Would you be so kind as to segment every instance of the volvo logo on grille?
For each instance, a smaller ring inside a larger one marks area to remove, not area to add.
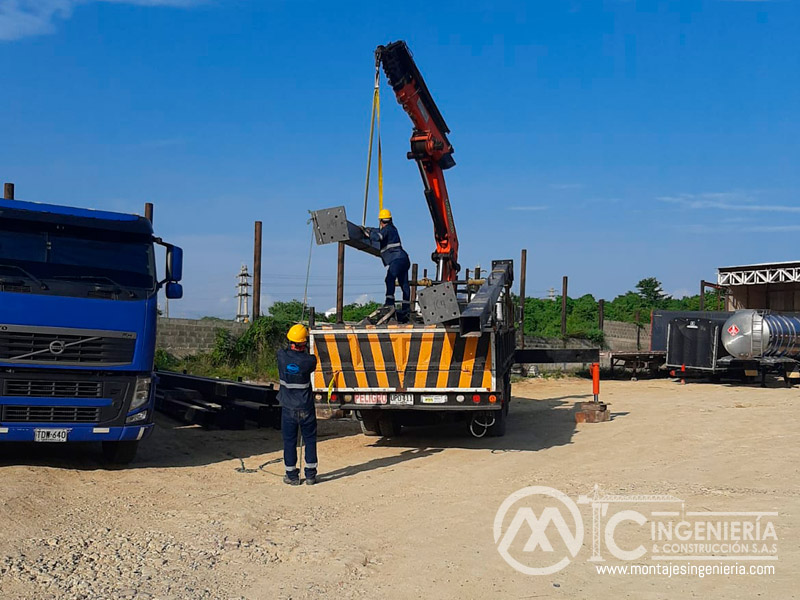
[[[49,350],[51,354],[55,355],[59,355],[63,353],[65,349],[65,342],[61,340],[53,340],[49,345]]]

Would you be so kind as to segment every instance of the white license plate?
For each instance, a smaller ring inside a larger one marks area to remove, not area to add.
[[[423,395],[421,398],[421,402],[424,404],[443,404],[447,402],[447,395]]]
[[[34,429],[34,442],[67,442],[69,429]]]
[[[391,394],[389,398],[389,403],[395,405],[414,405],[414,399],[413,394],[400,393],[402,394]]]
[[[387,404],[387,394],[379,394],[375,393],[371,394],[365,394],[354,394],[354,402],[357,404],[373,405],[378,404]]]

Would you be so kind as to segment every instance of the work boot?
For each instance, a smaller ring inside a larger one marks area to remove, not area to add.
[[[283,482],[286,484],[296,486],[301,484],[300,480],[299,475],[294,475],[296,476],[292,477],[287,474],[285,474],[283,478]]]
[[[305,474],[305,481],[306,485],[315,485],[317,482],[317,474],[316,470],[307,470]]]

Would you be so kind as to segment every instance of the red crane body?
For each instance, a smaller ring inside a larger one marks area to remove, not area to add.
[[[376,48],[376,62],[381,64],[399,103],[411,119],[413,127],[408,158],[416,161],[424,184],[424,192],[433,222],[436,247],[431,259],[438,265],[439,278],[443,281],[454,281],[460,268],[458,264],[458,240],[443,171],[455,165],[452,155],[454,150],[447,137],[449,129],[434,102],[405,42],[399,41]]]

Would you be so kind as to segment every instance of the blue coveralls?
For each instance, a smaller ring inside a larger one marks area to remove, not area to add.
[[[289,349],[282,349],[277,352],[277,357],[280,385],[278,399],[282,409],[282,417],[281,426],[284,445],[284,460],[287,476],[293,479],[300,478],[297,469],[297,439],[299,426],[306,449],[305,462],[305,478],[316,477],[318,463],[316,443],[317,431],[316,414],[311,392],[311,375],[317,366],[317,357],[310,354]]]
[[[382,228],[368,228],[369,239],[380,244],[381,257],[384,265],[388,267],[385,280],[386,292],[385,305],[395,306],[395,279],[399,282],[402,293],[401,307],[397,312],[398,321],[402,322],[407,321],[410,311],[410,288],[408,274],[410,266],[410,260],[408,255],[402,247],[400,238],[397,228],[390,222]]]

